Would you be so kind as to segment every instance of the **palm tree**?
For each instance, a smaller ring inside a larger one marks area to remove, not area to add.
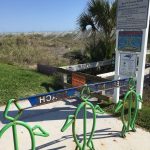
[[[83,12],[79,17],[77,21],[78,24],[81,31],[85,33],[85,31],[90,33],[90,39],[88,39],[86,52],[88,53],[91,58],[89,59],[98,60],[106,58],[110,58],[115,48],[115,34],[114,34],[116,23],[116,12],[117,4],[116,0],[114,2],[110,3],[109,0],[90,0],[90,2],[88,3],[86,12]],[[90,29],[89,27],[90,25]]]

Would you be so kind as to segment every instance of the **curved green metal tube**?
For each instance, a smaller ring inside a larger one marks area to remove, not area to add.
[[[61,132],[63,132],[73,123],[75,119],[74,115],[69,115],[67,118],[67,119],[64,125],[61,130]]]
[[[46,137],[50,135],[38,125],[37,125],[32,128],[26,123],[22,121],[17,120],[21,115],[22,114],[22,110],[21,108],[14,99],[10,99],[12,100],[9,100],[7,104],[3,115],[4,115],[4,116],[7,120],[11,121],[11,122],[5,125],[0,131],[0,139],[4,133],[11,127],[12,127],[13,137],[14,144],[14,148],[15,150],[19,150],[18,142],[17,133],[17,125],[23,126],[23,127],[27,129],[30,135],[31,141],[31,149],[34,150],[35,150],[35,136],[39,136]],[[12,103],[14,103],[18,109],[19,112],[18,113],[14,118],[8,115],[10,107]]]
[[[14,122],[11,122],[7,124],[0,130],[0,138],[1,138],[5,131],[11,127],[13,124],[14,126]]]
[[[48,137],[49,135],[49,133],[42,129],[41,126],[37,125],[35,125],[32,129],[33,134],[37,136]],[[39,132],[35,130],[37,130],[41,131]]]
[[[127,92],[126,96],[125,94],[123,109],[122,110],[122,114],[121,116],[123,124],[128,132],[130,130],[130,126],[133,131],[135,131],[135,130],[134,126],[135,128],[135,122],[138,111],[138,106],[139,102],[138,100],[138,96],[135,91],[131,90],[132,91]],[[128,123],[127,125],[124,117],[125,113],[124,115],[125,100],[126,101],[128,100],[129,111],[128,114]],[[131,116],[132,114],[131,115],[132,103],[132,99],[134,94],[135,98],[135,108],[133,114],[133,116]]]
[[[1,138],[4,133],[4,131],[5,133],[7,129],[11,127],[13,128],[13,132],[14,142],[14,149],[17,150],[18,150],[18,142],[16,132],[16,125],[19,125],[25,127],[29,132],[31,138],[32,146],[32,150],[35,150],[35,140],[34,135],[32,131],[32,128],[27,124],[21,121],[14,121],[16,122],[11,122],[3,127],[0,131],[0,136]]]
[[[75,127],[76,123],[76,119],[79,112],[82,108],[83,106],[84,108],[85,102],[82,102],[77,108],[74,115],[75,115],[75,119],[72,125],[72,131],[74,139],[75,142],[78,148],[81,149],[82,147],[82,146],[79,142],[77,138]]]
[[[120,99],[116,106],[115,111],[116,114],[123,106],[123,101],[121,100]]]
[[[68,116],[68,117],[64,125],[61,130],[63,133],[72,123],[72,132],[74,140],[76,144],[76,150],[78,149],[81,150],[85,150],[87,146],[90,150],[94,150],[94,145],[92,139],[92,138],[94,134],[96,123],[96,115],[97,113],[101,114],[105,112],[100,108],[97,104],[95,108],[91,102],[89,102],[90,95],[88,94],[90,94],[90,90],[89,88],[85,86],[82,91],[81,94],[81,98],[83,102],[82,101],[80,105],[79,105],[75,111],[74,115],[72,115]],[[77,137],[76,130],[76,121],[78,114],[81,110],[82,108],[84,113],[83,120],[83,143],[80,143]],[[93,117],[93,123],[92,130],[91,130],[89,138],[87,140],[87,108],[91,108],[92,109]]]
[[[3,112],[4,118],[5,118],[10,121],[14,121],[18,119],[22,114],[22,110],[23,111],[20,106],[15,100],[16,99],[10,99],[6,105],[6,107],[4,113]],[[14,118],[8,115],[10,107],[13,102],[18,109],[18,113]]]
[[[84,101],[88,101],[90,97],[90,89],[89,86],[88,88],[86,84],[85,86],[81,92],[80,96],[81,94],[81,99]]]
[[[96,125],[96,110],[93,105],[94,104],[92,104],[88,102],[87,104],[91,107],[93,114],[93,125],[91,133],[87,143],[87,145],[90,149],[94,149],[94,146],[92,141],[92,137],[93,137]]]
[[[121,110],[121,118],[123,125],[121,133],[122,137],[125,137],[126,132],[129,132],[131,128],[132,131],[136,131],[135,128],[135,123],[138,111],[139,102],[141,101],[141,96],[138,95],[135,91],[135,81],[131,78],[129,82],[129,90],[125,95],[124,99],[119,101],[115,110],[115,112],[118,112],[120,108]],[[128,104],[128,118],[126,121],[125,116],[125,111],[126,101]],[[133,102],[133,98],[135,98],[135,108],[133,114],[132,113]]]

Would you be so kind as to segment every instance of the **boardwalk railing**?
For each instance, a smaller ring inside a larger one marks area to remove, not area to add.
[[[95,68],[103,66],[111,65],[112,63],[112,59],[109,59],[109,60],[94,62],[90,63],[80,64],[75,65],[67,66],[60,67],[60,68],[72,71],[80,71],[92,68]]]

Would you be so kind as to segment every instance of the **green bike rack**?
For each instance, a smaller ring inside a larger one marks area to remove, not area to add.
[[[136,131],[135,128],[135,123],[138,111],[139,103],[140,102],[142,102],[141,96],[136,93],[135,91],[135,87],[136,83],[134,79],[132,77],[129,81],[129,89],[127,93],[126,93],[124,98],[123,100],[119,100],[118,104],[116,106],[115,112],[119,112],[117,111],[121,110],[121,118],[123,125],[121,133],[121,136],[124,138],[126,136],[125,133],[130,131],[130,130],[134,132]],[[128,116],[126,121],[125,117],[125,107],[126,109],[128,104]],[[135,104],[135,106],[134,111],[132,115],[133,100]],[[126,103],[127,101],[127,105]]]
[[[17,129],[17,125],[23,126],[23,127],[27,129],[30,135],[31,141],[31,149],[34,150],[35,150],[35,136],[49,137],[48,136],[50,135],[38,125],[35,125],[33,128],[31,127],[26,123],[22,121],[20,121],[18,120],[21,115],[23,111],[23,108],[22,110],[20,106],[14,99],[10,99],[12,100],[9,100],[7,104],[3,115],[4,115],[5,118],[11,122],[7,124],[0,130],[0,139],[4,133],[8,129],[11,127],[12,127],[13,137],[14,144],[14,148],[15,150],[19,150],[18,142]],[[9,109],[12,103],[14,103],[18,110],[18,114],[14,117],[12,117],[8,115],[9,111]]]
[[[68,116],[64,125],[61,130],[61,132],[64,132],[72,123],[72,132],[74,140],[76,144],[76,150],[78,149],[81,150],[85,150],[87,146],[90,150],[94,150],[94,145],[92,139],[95,129],[96,121],[96,114],[103,114],[104,112],[100,107],[99,105],[94,106],[91,102],[89,102],[90,95],[90,91],[89,87],[85,86],[82,91],[81,94],[81,100],[84,102],[81,102],[81,103],[76,109],[74,113],[74,115],[70,115]],[[83,125],[84,123],[83,130],[83,143],[80,143],[77,137],[76,132],[76,122],[77,116],[79,112],[83,107],[84,114],[83,119]],[[93,115],[93,123],[92,130],[88,139],[87,138],[87,107],[92,109]]]

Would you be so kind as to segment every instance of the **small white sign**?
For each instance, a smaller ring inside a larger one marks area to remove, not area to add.
[[[117,17],[117,29],[145,29],[147,26],[148,10],[149,4],[149,0],[118,0],[118,4]]]
[[[119,74],[124,76],[131,77],[131,76],[134,77],[136,76],[137,59],[137,55],[136,54],[128,53],[120,53],[120,67]]]

